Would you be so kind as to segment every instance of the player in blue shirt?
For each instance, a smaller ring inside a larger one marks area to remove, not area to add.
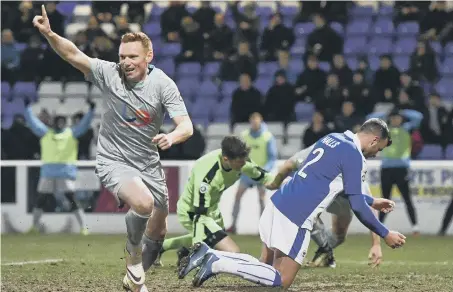
[[[290,180],[280,187],[281,183],[295,167],[295,162],[291,159],[285,162],[273,182],[265,187],[272,188],[280,188],[271,198],[262,215],[259,228],[261,240],[264,244],[261,257],[262,262],[249,255],[215,251],[202,243],[195,245],[189,257],[183,259],[179,268],[179,277],[183,279],[192,269],[201,266],[193,281],[193,286],[199,286],[212,276],[221,273],[233,274],[255,283],[267,286],[288,288],[292,283],[306,254],[314,221],[330,204],[343,188],[355,215],[364,225],[384,239],[388,246],[396,249],[405,243],[405,236],[395,231],[390,231],[377,220],[369,206],[379,210],[387,210],[393,208],[394,203],[386,199],[375,199],[364,194],[364,184],[366,172],[365,158],[373,157],[391,143],[387,124],[379,119],[371,119],[364,123],[357,134],[350,132],[329,134],[315,143],[314,149]]]

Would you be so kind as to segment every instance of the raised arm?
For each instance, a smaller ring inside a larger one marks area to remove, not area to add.
[[[264,167],[265,170],[267,171],[271,171],[274,166],[277,159],[278,154],[277,151],[276,141],[274,137],[273,137],[268,141],[267,146],[267,157],[268,159]]]
[[[83,73],[84,75],[88,75],[91,69],[90,64],[90,58],[77,48],[74,43],[60,36],[52,31],[50,25],[49,21],[44,5],[42,5],[42,16],[36,15],[33,20],[33,24],[48,41],[50,45],[56,53],[66,61]]]
[[[95,103],[92,101],[87,101],[90,105],[90,109],[83,117],[78,124],[72,127],[73,137],[77,138],[85,134],[90,127],[91,122],[94,116]]]
[[[43,137],[48,131],[49,130],[47,126],[38,119],[33,113],[31,107],[27,106],[24,116],[26,121],[30,127],[30,128],[35,135],[39,137]]]
[[[401,115],[407,119],[409,120],[403,124],[403,126],[406,130],[410,131],[411,130],[419,127],[423,118],[423,114],[415,110],[406,109],[401,111]]]

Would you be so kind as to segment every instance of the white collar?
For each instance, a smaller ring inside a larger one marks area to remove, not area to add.
[[[361,149],[361,143],[357,135],[357,134],[352,133],[352,132],[348,130],[344,132],[344,135],[352,139],[353,139],[354,144],[356,145],[358,150],[362,156],[363,157],[364,157]]]

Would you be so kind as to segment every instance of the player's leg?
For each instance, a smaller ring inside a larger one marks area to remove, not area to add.
[[[41,227],[41,220],[43,213],[44,208],[50,196],[54,195],[54,183],[52,179],[45,178],[41,177],[38,183],[37,193],[37,197],[33,209],[33,224],[29,231],[30,232],[36,232],[40,231]]]
[[[220,213],[214,218],[209,216],[201,215],[195,215],[193,226],[194,226],[192,243],[195,244],[200,242],[204,242],[210,247],[216,250],[237,253],[239,252],[239,248],[235,242],[228,235],[224,230],[223,220]]]
[[[396,177],[396,184],[401,194],[403,199],[405,202],[406,207],[412,226],[414,234],[419,232],[417,221],[416,213],[412,200],[409,185],[408,169],[406,168],[399,168],[395,170],[397,170]]]
[[[70,204],[71,212],[73,212],[80,227],[81,234],[86,235],[89,233],[85,222],[86,222],[85,217],[85,213],[83,209],[78,202],[75,197],[75,185],[74,181],[65,179],[57,179],[56,182],[57,189],[59,192],[63,192]]]
[[[266,190],[264,186],[262,185],[258,185],[257,187],[259,196],[260,210],[260,217],[264,210],[266,202]]]
[[[388,199],[392,198],[391,197],[391,193],[394,182],[394,173],[392,169],[390,168],[381,168],[381,178],[380,176],[381,183],[381,187],[382,197]],[[387,213],[380,212],[379,215],[379,220],[383,223],[385,218],[386,214]]]
[[[232,233],[236,233],[236,226],[238,217],[240,210],[240,205],[242,197],[245,192],[248,188],[249,186],[247,182],[244,177],[241,177],[241,178],[236,194],[232,212],[232,223],[230,227],[227,231]]]
[[[262,244],[261,254],[260,258],[260,262],[261,262],[265,263],[269,265],[273,265],[274,257],[274,251],[266,246],[265,244]]]
[[[441,236],[444,236],[446,233],[449,225],[453,216],[453,195],[452,193],[452,198],[450,202],[449,206],[448,206],[443,219],[441,228],[439,232],[440,237]]]

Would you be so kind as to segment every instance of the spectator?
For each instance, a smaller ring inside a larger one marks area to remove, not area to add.
[[[41,109],[40,113],[38,114],[38,118],[45,126],[50,127],[52,126],[52,118],[47,109],[43,108],[45,109]]]
[[[449,14],[449,18],[448,16],[449,21],[445,26],[442,31],[438,33],[437,40],[443,45],[441,46],[445,46],[448,42],[452,42],[453,40],[453,11],[450,11]]]
[[[357,114],[361,115],[365,115],[370,114],[373,110],[376,103],[373,95],[371,94],[370,87],[366,84],[362,73],[356,72],[353,76],[353,84],[347,88],[343,89],[343,96],[346,101],[350,101],[354,104]]]
[[[198,127],[193,127],[193,135],[187,140],[183,143],[175,145],[171,148],[175,147],[172,159],[181,160],[196,160],[202,156],[204,152],[206,146],[205,139]]]
[[[304,100],[310,102],[318,93],[318,92],[323,90],[326,83],[326,78],[327,74],[321,69],[319,67],[318,58],[314,55],[310,55],[307,60],[307,65],[305,69],[299,76],[296,82],[296,87],[295,91],[297,99],[300,101]]]
[[[145,10],[144,6],[147,2],[148,3],[152,1],[128,1],[128,19],[133,23],[138,23],[142,25],[144,23],[145,15]]]
[[[294,71],[289,68],[289,52],[287,51],[279,51],[277,55],[278,55],[278,60],[279,70],[282,70],[285,74],[287,78],[288,82],[294,85],[296,81],[298,76],[297,75]]]
[[[193,18],[196,22],[200,24],[200,29],[203,34],[211,31],[215,28],[214,21],[216,13],[216,11],[212,8],[210,4],[211,4],[210,1],[202,1],[201,3],[201,7],[193,14]]]
[[[127,33],[131,32],[127,18],[123,16],[118,16],[120,17],[116,17],[116,37],[118,47],[120,43],[121,36]]]
[[[343,102],[343,98],[342,91],[339,85],[338,75],[333,74],[329,74],[327,80],[327,85],[324,90],[319,92],[317,97],[313,100],[317,111],[322,112],[324,116],[327,121],[331,121],[336,115],[340,113],[341,107]]]
[[[325,15],[328,22],[336,21],[345,24],[347,23],[347,12],[348,4],[344,1],[307,1],[299,1],[300,7],[299,13],[294,20],[295,23],[304,22],[309,22],[314,14],[321,14]]]
[[[341,54],[343,50],[343,40],[340,35],[327,24],[325,17],[320,14],[316,14],[313,16],[313,20],[316,27],[315,30],[308,35],[307,46],[306,51],[310,54],[315,54],[320,59],[318,60],[330,62],[335,54]]]
[[[239,75],[245,73],[249,75],[254,81],[257,74],[257,63],[255,58],[249,48],[249,44],[246,41],[239,43],[238,52],[237,54],[232,55],[227,59],[223,61],[220,70],[220,79],[224,81],[235,81],[239,79]]]
[[[348,6],[350,6],[351,2],[343,1],[321,1],[321,3],[325,3],[324,11],[324,15],[326,15],[326,18],[329,23],[332,22],[338,22],[343,24],[343,25],[347,24],[348,20]]]
[[[348,130],[352,131],[358,124],[359,126],[363,123],[364,119],[362,116],[358,115],[355,111],[355,107],[353,103],[349,101],[345,101],[342,105],[342,110],[341,114],[337,115],[334,122],[336,132],[343,132],[347,130]]]
[[[168,6],[162,14],[160,18],[160,22],[162,31],[162,35],[165,41],[170,42],[179,42],[179,33],[181,29],[181,24],[183,18],[190,15],[186,8],[184,1],[170,1]]]
[[[1,69],[2,81],[7,81],[11,83],[15,82],[17,78],[17,74],[20,64],[20,53],[15,46],[15,42],[14,38],[13,33],[10,29],[4,29],[2,32],[1,57]]]
[[[97,20],[96,17],[92,16],[91,16],[88,22],[88,24],[87,28],[85,32],[87,36],[89,42],[95,41],[94,40],[95,38],[99,36],[103,36],[108,37],[105,32],[101,29]]]
[[[115,47],[113,43],[108,37],[103,36],[99,36],[94,39],[93,43],[92,52],[93,57],[112,62],[117,62],[118,60],[118,55],[115,49]]]
[[[282,23],[282,17],[280,13],[276,13],[271,16],[269,26],[264,31],[261,44],[262,58],[266,61],[276,61],[278,56],[277,53],[280,51],[288,51],[294,43],[295,37],[292,29],[285,27]]]
[[[240,75],[240,87],[233,92],[231,108],[231,120],[232,124],[244,122],[248,121],[250,115],[255,112],[261,112],[261,101],[262,97],[260,92],[256,88],[252,86],[251,79],[250,75],[245,73]]]
[[[426,13],[429,9],[430,1],[395,1],[394,8],[395,13],[394,20],[395,23],[398,24],[402,22],[413,21],[417,21],[417,22],[421,21]]]
[[[396,102],[396,97],[397,91],[400,85],[399,82],[400,73],[398,69],[394,66],[390,55],[382,55],[380,58],[380,68],[376,71],[375,75],[374,86],[377,96],[377,100],[385,102]]]
[[[364,77],[364,79],[365,83],[369,85],[373,84],[374,80],[374,72],[370,69],[369,64],[367,57],[363,57],[363,56],[359,58],[359,62],[357,71],[361,73]]]
[[[280,70],[276,72],[275,77],[274,85],[268,91],[265,99],[263,112],[266,120],[269,121],[274,121],[283,122],[286,124],[290,122],[295,120],[295,106],[294,87],[288,82],[284,71]]]
[[[293,22],[296,24],[297,23],[311,22],[313,15],[318,13],[322,13],[321,1],[299,1],[299,11],[297,15],[295,17]]]
[[[421,133],[425,142],[429,144],[439,144],[444,147],[449,143],[453,134],[448,128],[448,112],[443,105],[440,96],[434,92],[430,94],[430,95],[428,108],[424,115],[421,127]]]
[[[446,1],[436,1],[431,4],[431,10],[428,11],[420,23],[420,32],[422,33],[421,38],[424,40],[436,40],[439,34],[446,26],[449,21],[450,14],[447,11]]]
[[[52,25],[52,31],[53,31],[59,35],[64,35],[64,25],[65,17],[55,8],[57,8],[56,3],[55,1],[51,1],[49,2],[45,2],[45,6],[47,14],[49,21]]]
[[[412,100],[417,111],[424,112],[425,108],[425,104],[424,95],[423,89],[419,86],[419,82],[417,80],[413,80],[411,76],[408,72],[405,72],[400,75],[400,79],[401,89],[403,89],[408,95],[410,100]]]
[[[91,126],[88,126],[88,129],[81,135],[77,137],[76,137],[78,141],[79,145],[78,150],[78,159],[81,160],[89,160],[91,157],[91,141],[93,140],[94,136],[94,132]],[[75,114],[72,116],[72,126],[75,127],[80,123],[84,116],[84,112],[80,112]]]
[[[210,55],[213,60],[223,60],[228,54],[232,52],[233,46],[233,32],[224,22],[224,13],[216,13],[214,20],[214,28],[209,33],[205,34],[205,39],[207,40],[208,50],[208,55]]]
[[[434,84],[439,77],[439,74],[436,62],[435,52],[431,48],[428,43],[422,42],[418,42],[416,50],[412,53],[410,61],[410,68],[409,70],[414,79],[421,81],[427,81]]]
[[[401,89],[400,91],[399,89],[397,101],[396,100],[395,104],[398,109],[407,109],[414,110],[416,107],[414,101],[412,101],[409,97],[408,93],[405,90]]]
[[[202,62],[203,58],[204,42],[203,36],[200,30],[200,25],[196,22],[189,16],[185,16],[182,21],[182,29],[180,33],[180,38],[182,43],[181,54],[176,57],[176,62]]]
[[[29,128],[26,126],[24,116],[22,115],[15,115],[13,123],[10,129],[4,131],[2,135],[2,143],[4,146],[5,155],[7,156],[1,159],[17,160],[31,160],[35,159],[39,152],[40,148],[39,141]]]
[[[28,47],[21,53],[20,60],[19,79],[22,81],[39,81],[39,77],[42,73],[40,71],[43,65],[44,51],[41,46],[41,39],[39,35],[34,35],[30,38]]]
[[[352,71],[346,63],[343,55],[341,54],[335,54],[333,58],[331,73],[336,74],[339,78],[340,87],[346,87],[352,85],[353,73]]]
[[[33,14],[33,9],[32,11],[33,6],[31,1],[22,1],[19,5],[19,11],[20,15],[19,17],[15,17],[11,28],[13,30],[15,37],[18,42],[24,43],[28,42],[30,36],[36,33],[36,31],[32,24]]]
[[[234,44],[237,45],[241,42],[246,41],[249,43],[250,49],[256,57],[257,55],[257,42],[259,34],[259,30],[260,20],[256,13],[256,3],[252,2],[246,4],[243,8],[243,13],[240,12],[238,6],[238,1],[230,2],[230,8],[232,12],[234,19],[236,23],[236,33],[234,39]]]
[[[113,15],[119,15],[122,3],[121,1],[93,1],[91,5],[92,7],[93,14],[97,19],[99,22],[104,23],[113,22]]]
[[[312,119],[312,123],[310,125],[305,131],[303,135],[302,142],[304,147],[308,147],[315,143],[321,138],[325,136],[331,132],[329,128],[327,126],[324,121],[324,117],[321,112],[316,111],[313,115]]]

